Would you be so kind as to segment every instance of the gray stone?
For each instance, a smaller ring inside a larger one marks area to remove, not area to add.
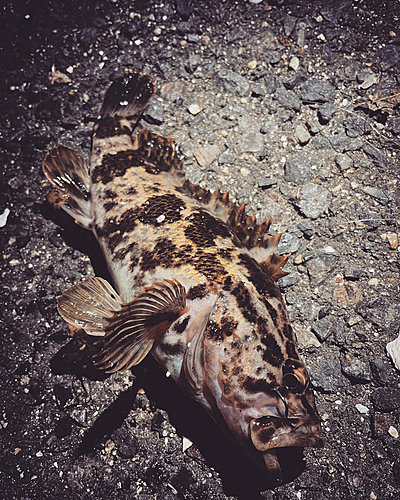
[[[226,151],[220,155],[218,161],[221,164],[232,164],[234,163],[236,159],[236,155],[232,152],[228,151]]]
[[[372,129],[371,123],[367,120],[360,117],[353,117],[345,119],[343,123],[346,129],[346,134],[350,137],[354,138],[362,135],[370,133]]]
[[[246,78],[231,70],[225,68],[221,68],[214,76],[214,82],[217,87],[220,88],[226,92],[230,92],[237,95],[241,96],[245,96],[249,91],[250,87],[249,83]]]
[[[279,63],[281,59],[280,53],[277,51],[267,51],[265,54],[265,62],[273,65]]]
[[[258,157],[259,160],[261,161],[270,156],[270,152],[268,148],[266,147],[264,147],[262,151],[260,153]]]
[[[357,311],[363,318],[377,326],[388,332],[398,331],[400,327],[400,303],[382,297],[378,297],[366,302],[362,302],[357,306]]]
[[[300,279],[300,278],[299,274],[295,271],[291,270],[289,274],[279,279],[278,284],[281,289],[286,289],[292,286],[297,283]]]
[[[219,146],[217,145],[210,145],[202,148],[201,148],[195,152],[195,156],[197,160],[201,167],[206,167],[212,164],[213,161],[219,156],[221,152]]]
[[[363,191],[379,201],[382,205],[386,205],[393,200],[393,194],[389,191],[376,188],[369,186],[368,186],[364,188],[363,187]]]
[[[351,0],[340,0],[332,2],[327,2],[321,9],[321,14],[326,20],[332,22],[330,23],[336,24],[339,20],[342,15],[343,11],[347,8],[351,7]]]
[[[389,124],[392,132],[397,135],[400,135],[400,117],[395,117],[390,119]]]
[[[387,363],[386,359],[378,358],[371,361],[370,364],[371,370],[374,378],[378,384],[385,385],[388,381],[390,376],[391,366]]]
[[[278,133],[279,129],[279,128],[276,122],[271,120],[267,120],[262,126],[261,129],[261,133],[268,135],[269,138],[272,139],[276,137]]]
[[[378,51],[378,56],[380,60],[381,70],[385,71],[400,62],[400,47],[396,45],[387,45]]]
[[[341,372],[341,368],[339,362],[335,361],[326,361],[322,360],[318,363],[312,364],[308,366],[309,370],[309,373],[312,385],[318,390],[328,393],[334,393],[346,386],[346,381]]]
[[[272,186],[277,184],[277,179],[263,177],[258,180],[258,186],[262,188],[268,188]]]
[[[262,97],[266,96],[266,91],[264,88],[264,87],[259,84],[257,84],[252,91],[252,94],[256,97]]]
[[[307,129],[301,124],[300,124],[296,126],[295,135],[300,144],[305,144],[310,140],[311,136]]]
[[[306,268],[313,285],[316,285],[325,280],[326,278],[335,267],[338,261],[338,257],[331,254],[327,254],[323,253],[316,256],[306,261]]]
[[[291,90],[301,83],[307,80],[307,76],[304,72],[300,70],[293,75],[288,77],[283,83],[285,88],[289,90]]]
[[[305,220],[307,221],[303,221],[297,224],[298,229],[301,231],[306,238],[311,238],[314,232],[312,222],[309,220]]]
[[[240,25],[236,25],[231,29],[227,35],[227,40],[229,43],[242,39],[248,38],[248,32]]]
[[[352,151],[356,151],[361,149],[364,145],[364,140],[360,137],[358,137],[344,144],[343,148],[343,152]]]
[[[357,266],[351,265],[345,269],[344,274],[345,279],[350,280],[358,280],[363,276],[364,272],[364,270]]]
[[[327,137],[333,149],[341,154],[344,150],[346,145],[349,141],[348,137],[346,136],[333,134]]]
[[[286,15],[284,19],[284,31],[286,36],[289,37],[294,29],[297,22],[297,18],[293,16],[287,15]]]
[[[322,103],[334,100],[335,91],[332,85],[327,82],[325,82],[318,80],[309,80],[302,85],[299,97],[303,102],[308,103]]]
[[[294,93],[283,88],[278,88],[273,96],[280,104],[286,108],[295,110],[296,111],[300,111],[301,107],[301,102],[298,97]]]
[[[352,159],[349,156],[342,154],[335,156],[335,162],[340,171],[345,171],[352,167],[353,163]]]
[[[159,99],[152,98],[143,115],[143,118],[149,123],[156,124],[160,125],[163,121],[163,108],[161,104],[158,100]]]
[[[335,323],[336,319],[331,316],[326,316],[313,324],[311,329],[315,334],[319,340],[319,341],[323,342],[332,335],[335,329]]]
[[[197,43],[199,39],[199,35],[195,34],[191,34],[191,33],[187,35],[187,39],[189,43]]]
[[[308,183],[300,191],[300,200],[294,200],[294,203],[305,217],[312,219],[318,218],[329,206],[332,197],[331,193],[320,185],[315,183]]]
[[[384,167],[389,165],[390,161],[388,157],[384,155],[381,151],[371,144],[367,143],[363,145],[363,149],[365,153],[371,157],[377,162],[379,166],[383,166]]]
[[[291,157],[287,159],[284,168],[284,178],[287,182],[291,182],[299,184],[306,184],[314,178],[314,173],[311,167],[311,163],[307,157],[308,156],[302,155],[295,157]]]
[[[246,116],[241,116],[239,119],[239,129],[245,132],[257,133],[260,132],[261,125],[252,117],[248,115],[244,115]]]
[[[354,383],[371,382],[372,377],[369,364],[359,359],[355,358],[349,361],[345,358],[341,362],[342,368],[342,372],[350,381]]]
[[[263,135],[260,133],[256,133],[250,132],[242,135],[239,147],[240,152],[258,152],[263,149],[264,139]]]
[[[325,124],[329,122],[332,118],[336,112],[336,108],[334,104],[330,102],[327,102],[320,106],[320,107],[318,111],[318,114],[322,123]]]
[[[373,392],[371,396],[371,400],[376,411],[387,412],[395,410],[400,408],[400,389],[386,387],[382,387],[377,389]]]
[[[298,251],[300,244],[300,239],[292,233],[284,233],[281,238],[276,251],[277,255],[283,255],[292,254]]]

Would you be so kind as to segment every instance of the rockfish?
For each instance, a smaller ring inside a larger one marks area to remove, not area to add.
[[[126,370],[141,362],[150,351],[186,394],[200,402],[213,418],[277,484],[282,481],[282,471],[274,449],[285,447],[321,447],[321,428],[307,371],[299,356],[285,306],[276,281],[286,274],[281,268],[289,257],[274,255],[280,236],[267,235],[271,220],[256,224],[256,217],[246,215],[244,203],[238,206],[218,190],[212,193],[188,181],[185,177],[175,141],[142,129],[132,138],[134,129],[155,90],[153,79],[147,75],[125,74],[114,82],[107,91],[93,135],[89,170],[79,154],[64,146],[57,146],[48,153],[43,165],[44,174],[55,188],[59,205],[82,226],[92,230],[100,245],[113,280],[113,286],[102,278],[91,277],[67,290],[58,300],[58,311],[67,322],[83,329],[89,334],[103,337],[102,349],[95,359],[95,364],[109,373]]]

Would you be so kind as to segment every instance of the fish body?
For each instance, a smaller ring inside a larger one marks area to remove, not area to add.
[[[100,245],[116,289],[102,278],[90,278],[66,291],[58,300],[59,311],[65,320],[92,335],[103,337],[102,349],[95,361],[98,366],[110,372],[123,371],[139,363],[150,351],[186,394],[199,401],[217,422],[274,481],[282,481],[282,473],[274,449],[289,446],[321,446],[321,429],[306,369],[297,352],[294,336],[276,280],[286,274],[281,268],[288,258],[274,255],[280,236],[268,236],[269,220],[257,225],[255,218],[246,215],[244,205],[238,206],[218,190],[211,193],[189,182],[185,177],[174,141],[142,129],[132,138],[134,128],[155,89],[150,76],[126,74],[113,83],[107,92],[93,136],[90,171],[76,152],[62,146],[51,149],[44,162],[43,169],[47,178],[55,187],[59,205],[81,225],[93,231]]]

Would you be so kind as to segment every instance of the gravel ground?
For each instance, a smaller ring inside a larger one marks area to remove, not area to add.
[[[157,2],[117,0],[25,1],[8,1],[1,9],[1,101],[0,146],[2,161],[0,205],[2,280],[0,456],[0,485],[4,499],[299,499],[400,498],[400,378],[384,348],[397,337],[400,325],[399,265],[400,213],[399,157],[400,109],[400,3],[394,0],[379,4],[373,0],[248,2],[168,0]],[[270,233],[283,232],[279,254],[292,253],[287,268],[291,273],[280,281],[303,359],[309,368],[324,429],[325,448],[301,450],[283,450],[285,484],[275,489],[241,455],[197,404],[184,397],[150,357],[131,372],[107,376],[92,367],[93,340],[77,334],[72,338],[56,310],[56,297],[76,282],[95,274],[107,278],[107,270],[93,236],[46,202],[47,186],[40,166],[49,148],[59,143],[75,148],[88,159],[91,132],[106,88],[126,68],[155,77],[158,90],[140,124],[180,143],[188,179],[210,189],[228,190],[237,202],[246,201],[249,214],[274,218]]]

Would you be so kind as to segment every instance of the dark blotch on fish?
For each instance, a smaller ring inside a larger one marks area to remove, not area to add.
[[[207,284],[203,283],[199,284],[190,288],[187,294],[187,299],[189,300],[200,299],[204,297],[209,292]]]
[[[283,358],[283,354],[281,349],[274,337],[269,333],[265,332],[267,333],[262,337],[261,341],[266,347],[266,348],[263,354],[263,360],[269,363],[273,366],[278,367],[282,364]]]
[[[275,284],[269,275],[265,272],[260,264],[248,254],[240,254],[239,260],[248,271],[249,275],[249,280],[253,283],[257,290],[261,295],[266,295],[269,297],[280,297],[280,294]]]
[[[206,248],[215,247],[215,239],[219,236],[223,238],[228,238],[232,239],[232,234],[227,225],[221,220],[213,216],[205,210],[199,208],[185,219],[190,223],[185,229],[185,235],[194,243],[199,247]]]
[[[100,139],[112,137],[122,135],[131,135],[131,130],[126,126],[121,124],[121,118],[118,116],[107,116],[102,119],[99,123],[95,133],[97,138]]]
[[[95,183],[102,182],[103,184],[107,184],[112,181],[115,177],[122,177],[129,168],[141,166],[142,161],[138,156],[136,150],[124,150],[114,154],[105,154],[101,164],[95,167],[92,176],[92,181]]]
[[[175,322],[173,328],[176,332],[181,334],[182,333],[184,332],[187,326],[190,319],[190,316],[186,316],[183,320],[179,322]]]

